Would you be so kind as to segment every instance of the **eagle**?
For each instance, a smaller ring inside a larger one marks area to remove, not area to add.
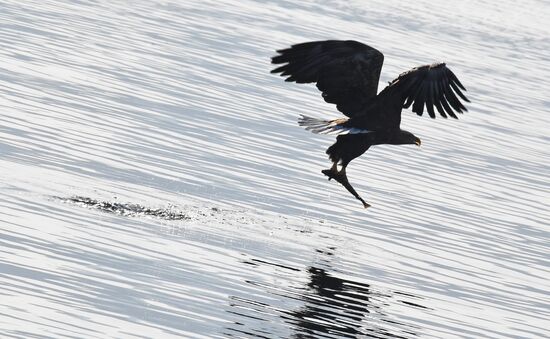
[[[328,40],[301,43],[276,51],[277,55],[271,58],[272,63],[278,65],[271,73],[280,73],[287,82],[306,83],[315,83],[325,101],[334,105],[346,118],[324,120],[301,115],[297,123],[313,133],[337,135],[336,142],[326,150],[333,166],[321,172],[330,180],[334,179],[346,188],[356,199],[360,200],[365,208],[371,207],[355,190],[350,184],[346,174],[346,169],[350,162],[367,151],[371,146],[385,144],[396,145],[413,144],[420,146],[422,141],[412,133],[400,128],[402,109],[412,107],[412,111],[421,117],[425,109],[431,118],[436,118],[436,112],[444,118],[457,118],[457,114],[468,111],[460,99],[470,102],[462,92],[466,90],[454,73],[443,63],[435,63],[416,67],[402,73],[378,93],[378,83],[385,55],[376,49],[365,44],[351,40]]]

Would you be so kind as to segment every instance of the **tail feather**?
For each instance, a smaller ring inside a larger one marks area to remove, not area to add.
[[[369,133],[370,131],[358,128],[344,126],[344,123],[348,121],[348,119],[323,120],[302,115],[298,120],[298,124],[305,127],[305,129],[314,133],[318,134],[335,135],[346,134],[350,134]]]

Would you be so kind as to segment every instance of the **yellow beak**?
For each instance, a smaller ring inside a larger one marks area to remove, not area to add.
[[[418,137],[415,141],[415,144],[420,147],[421,145],[421,141]]]

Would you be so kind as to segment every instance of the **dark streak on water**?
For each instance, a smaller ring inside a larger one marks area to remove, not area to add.
[[[298,269],[287,266],[279,264],[271,263],[263,260],[257,259],[252,259],[249,261],[243,261],[243,263],[251,265],[264,264],[270,265],[286,269],[294,271],[301,271]]]
[[[149,208],[138,204],[101,201],[86,197],[77,196],[67,198],[57,197],[56,198],[64,202],[75,203],[75,204],[99,210],[105,212],[126,216],[134,217],[139,216],[151,216],[167,220],[189,220],[192,218],[184,213],[168,208]]]

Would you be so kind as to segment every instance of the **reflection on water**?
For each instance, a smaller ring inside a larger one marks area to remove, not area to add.
[[[409,338],[418,336],[417,327],[400,321],[385,313],[384,309],[398,303],[413,308],[428,309],[415,302],[402,299],[419,299],[419,297],[406,293],[382,290],[365,283],[337,277],[325,269],[311,266],[303,271],[298,269],[275,263],[254,259],[243,262],[254,267],[265,265],[273,266],[277,270],[287,270],[306,273],[306,279],[302,285],[286,287],[271,285],[263,285],[249,280],[249,284],[261,286],[275,297],[276,301],[270,303],[257,300],[253,297],[232,297],[228,312],[239,317],[228,329],[227,336],[248,336],[262,338],[284,337],[301,338],[352,338],[357,337],[382,338]],[[332,255],[332,251],[321,251],[316,252]],[[282,334],[290,328],[291,332]]]

